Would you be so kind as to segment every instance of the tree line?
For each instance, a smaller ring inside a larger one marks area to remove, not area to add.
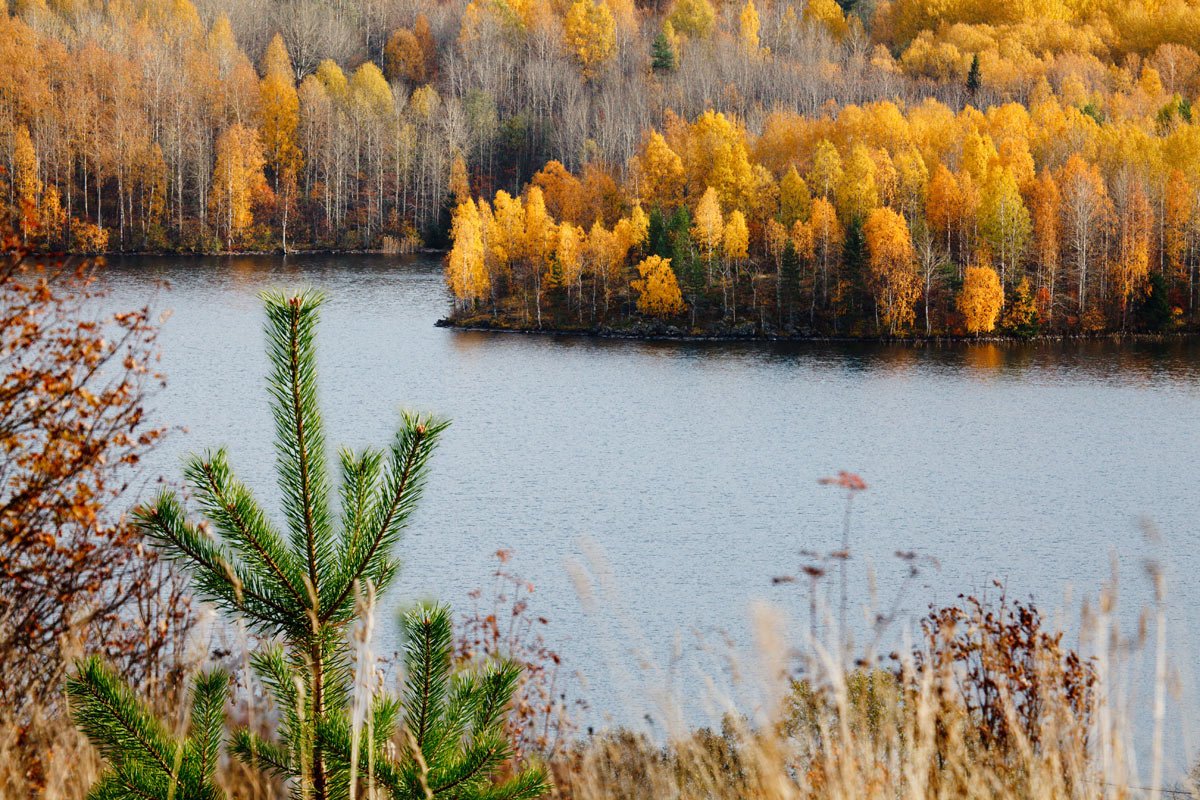
[[[904,108],[933,97],[957,112],[969,101],[981,108],[1015,101],[1032,108],[1043,85],[1101,122],[1187,118],[1200,74],[1197,10],[1178,2],[1161,26],[1142,4],[1032,1],[1022,4],[901,0],[847,10],[832,0],[713,2],[709,0],[478,0],[431,3],[396,0],[351,4],[326,0],[140,0],[118,4],[87,0],[10,0],[0,9],[0,153],[6,167],[1,196],[29,238],[35,230],[47,246],[81,251],[285,249],[289,247],[392,248],[440,244],[448,228],[452,179],[465,177],[478,193],[517,192],[546,162],[560,161],[594,194],[628,180],[627,167],[648,128],[662,127],[668,113],[689,120],[713,108],[758,135],[779,112],[831,117],[843,106],[890,99]],[[1147,82],[1143,96],[1128,90]]]
[[[736,119],[710,109],[690,122],[668,113],[663,128],[647,130],[623,177],[599,193],[556,161],[546,165],[517,197],[499,191],[492,202],[459,197],[446,273],[461,318],[489,315],[520,326],[542,326],[548,312],[558,325],[606,326],[649,316],[674,319],[708,330],[874,335],[953,333],[1063,331],[1091,332],[1186,325],[1194,318],[1197,298],[1198,133],[1181,98],[1168,96],[1155,69],[1145,66],[1139,80],[1109,102],[1146,110],[1143,116],[1104,121],[1041,82],[1027,106],[1015,102],[956,111],[935,99],[907,107],[885,100],[813,116],[783,111],[769,115],[757,136]]]

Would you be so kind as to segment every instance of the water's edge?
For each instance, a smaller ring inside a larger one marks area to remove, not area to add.
[[[461,322],[445,316],[435,322],[434,326],[458,331],[553,336],[568,336],[592,339],[609,339],[643,341],[715,342],[801,342],[824,343],[868,343],[911,346],[948,344],[1007,343],[1019,344],[1078,341],[1139,342],[1162,342],[1193,339],[1200,336],[1200,331],[1192,330],[1165,332],[1103,332],[1091,334],[1041,334],[1030,337],[995,334],[985,336],[947,335],[893,337],[885,336],[837,336],[810,334],[685,333],[671,327],[648,324],[629,329],[603,327],[566,328],[519,326],[480,323],[476,320]]]

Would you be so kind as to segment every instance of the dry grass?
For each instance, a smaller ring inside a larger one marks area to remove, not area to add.
[[[975,798],[982,800],[1081,800],[1163,796],[1145,788],[1163,781],[1161,716],[1166,686],[1154,690],[1147,718],[1154,723],[1154,761],[1141,777],[1134,771],[1130,745],[1136,714],[1116,702],[1126,654],[1115,626],[1111,595],[1106,593],[1081,623],[1089,657],[1077,658],[1028,606],[1001,603],[965,604],[955,614],[944,610],[931,617],[922,642],[889,659],[850,659],[843,648],[802,635],[769,605],[757,607],[754,645],[736,670],[760,700],[742,714],[727,697],[712,697],[714,706],[729,709],[718,729],[689,729],[678,723],[661,742],[624,729],[578,738],[552,761],[556,796],[576,800],[777,800],[894,798],[908,800]],[[60,717],[37,715],[25,726],[0,726],[0,798],[81,799],[102,766],[86,742]],[[222,782],[231,797],[264,799],[287,796],[286,786],[264,780],[231,761],[223,769]],[[370,603],[353,641],[360,660],[355,694],[377,692],[381,682],[370,640],[374,610]],[[248,686],[243,683],[230,708],[231,723],[270,728],[272,712],[255,701]],[[646,705],[659,719],[684,719],[683,701],[676,699]],[[174,720],[170,701],[162,702],[164,717]],[[1165,647],[1150,648],[1165,660]],[[1168,674],[1160,661],[1159,680]],[[360,797],[374,797],[368,786]]]
[[[99,758],[84,738],[61,715],[48,718],[36,713],[28,724],[19,726],[10,722],[0,727],[0,798],[44,797],[48,800],[75,800],[84,796],[101,771]]]
[[[730,709],[717,729],[690,730],[677,725],[663,742],[626,730],[605,733],[580,744],[555,766],[556,794],[576,800],[692,800],[860,798],[1019,800],[1200,797],[1188,783],[1165,787],[1163,710],[1168,691],[1167,646],[1160,577],[1151,569],[1159,602],[1142,619],[1156,668],[1147,708],[1130,708],[1122,678],[1129,673],[1130,642],[1117,627],[1115,580],[1079,621],[1081,648],[1071,650],[1035,608],[1000,597],[986,603],[968,598],[958,607],[934,611],[922,627],[923,642],[880,658],[868,652],[853,658],[845,644],[802,636],[773,609],[763,605],[757,612],[756,643],[732,673],[757,676],[750,695],[761,698],[751,713],[741,713],[723,696],[711,704]],[[1151,761],[1139,772],[1133,753],[1135,736],[1152,731]],[[656,719],[679,720],[687,698],[676,697],[651,710]],[[838,630],[836,610],[819,602],[824,614],[823,630]]]

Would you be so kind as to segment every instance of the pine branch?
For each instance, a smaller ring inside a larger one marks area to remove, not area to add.
[[[275,644],[251,654],[251,667],[270,695],[283,718],[277,733],[280,745],[270,744],[259,738],[253,738],[257,745],[275,748],[285,759],[278,768],[293,778],[300,774],[298,763],[289,753],[298,752],[311,737],[314,714],[310,687],[311,672],[305,650],[287,650]],[[352,669],[347,650],[337,631],[327,628],[325,636],[319,636],[317,641],[322,653],[326,700],[329,708],[335,710],[347,707]],[[246,748],[237,746],[235,740],[235,750],[244,760],[252,755]],[[297,679],[305,688],[303,695],[297,691]]]
[[[486,730],[502,725],[504,715],[517,689],[521,671],[520,666],[508,661],[500,661],[489,666],[480,678],[482,696],[477,714],[472,721],[473,730]]]
[[[323,625],[317,633],[317,637],[323,666],[324,690],[327,708],[341,708],[349,703],[353,680],[353,656],[347,644],[345,629],[331,625]]]
[[[212,781],[225,721],[223,711],[228,689],[228,676],[220,670],[197,676],[192,683],[191,736],[176,742],[123,681],[97,658],[93,657],[79,663],[67,686],[73,720],[110,765],[110,769],[95,786],[89,796],[98,800],[218,800],[224,796]]]
[[[203,535],[186,521],[182,506],[174,494],[163,492],[151,506],[137,509],[134,513],[135,524],[140,531],[192,574],[197,588],[204,598],[233,613],[246,616],[255,629],[269,633],[284,631],[302,635],[307,628],[304,619],[274,599],[253,573],[248,572],[224,546]]]
[[[419,606],[403,616],[402,623],[406,637],[405,658],[407,673],[405,688],[406,724],[417,745],[427,755],[426,742],[434,725],[445,697],[451,669],[452,629],[449,611],[442,605]]]
[[[341,495],[343,514],[341,527],[343,542],[355,541],[364,534],[364,529],[368,521],[368,514],[372,496],[378,491],[383,455],[379,450],[369,449],[357,454],[344,448],[339,454],[342,478]]]
[[[321,572],[329,565],[333,549],[328,504],[328,484],[325,468],[325,443],[321,418],[317,402],[315,336],[319,308],[324,298],[320,292],[306,291],[290,297],[274,293],[264,293],[268,323],[269,356],[273,367],[270,386],[276,423],[279,481],[296,551],[303,553],[311,591],[319,597]]]
[[[489,775],[509,757],[510,749],[503,727],[504,715],[516,690],[521,668],[509,662],[488,665],[484,673],[472,676],[469,707],[459,712],[470,720],[469,742],[464,753],[444,770],[440,770],[435,781],[435,794],[466,784],[471,784]],[[442,734],[448,739],[454,736],[453,731],[447,730]]]
[[[245,729],[240,729],[233,734],[232,747],[234,754],[244,763],[253,768],[264,768],[276,777],[285,778],[294,777],[297,772],[293,767],[291,755],[287,748],[267,741]]]
[[[374,699],[371,711],[372,717],[372,725],[376,747],[381,748],[391,739],[400,723],[403,715],[403,706],[399,698],[383,695]]]
[[[330,759],[331,772],[339,785],[348,785],[351,771],[352,741],[352,729],[348,718],[345,713],[328,716],[318,728],[318,736]],[[355,771],[360,779],[368,775],[395,797],[407,796],[405,789],[407,782],[405,772],[387,757],[383,749],[384,742],[377,741],[361,742],[358,757],[358,763]],[[392,733],[395,728],[389,727],[386,732]]]
[[[185,768],[194,769],[200,782],[211,781],[219,757],[225,720],[224,708],[229,688],[229,677],[225,672],[217,670],[199,675],[193,682],[187,757],[185,761]]]
[[[289,665],[282,649],[278,646],[268,646],[250,655],[251,667],[257,676],[262,680],[278,707],[294,712],[298,700],[294,680],[294,673]]]
[[[302,720],[312,720],[311,695],[307,690],[303,696],[304,709],[299,708],[301,697],[296,682],[297,676],[304,676],[300,683],[307,686],[308,674],[306,666],[290,663],[285,651],[280,646],[270,646],[251,655],[251,667],[272,698],[282,717],[276,736],[282,742],[276,745],[244,730],[238,731],[235,735],[233,750],[244,763],[253,768],[259,768],[258,761],[265,761],[272,772],[287,777],[296,777],[300,774],[299,761],[295,755],[303,749],[306,738]]]
[[[72,704],[71,711],[74,722],[108,761],[115,763],[140,763],[152,765],[174,780],[176,776],[174,765],[175,753],[171,737],[128,687],[94,655],[78,664],[76,673],[67,680],[67,692]]]
[[[454,758],[455,751],[467,739],[471,721],[477,713],[482,695],[476,673],[467,671],[456,674],[452,680],[445,711],[438,727],[436,739],[430,741],[427,748],[436,764]]]
[[[165,776],[157,771],[151,772],[137,764],[127,763],[118,763],[113,766],[111,775],[126,797],[136,800],[170,800],[181,793],[178,782]]]
[[[234,478],[224,449],[219,449],[200,458],[192,458],[185,468],[185,476],[195,488],[206,515],[222,534],[225,542],[233,547],[241,556],[258,562],[256,570],[275,596],[289,596],[295,604],[294,613],[302,613],[307,606],[303,579],[281,537],[272,527],[246,487]]]
[[[150,800],[129,787],[124,786],[115,774],[110,773],[99,780],[92,786],[87,795],[87,800]]]
[[[403,425],[391,448],[384,495],[372,510],[370,522],[355,536],[352,531],[344,536],[344,550],[337,561],[346,566],[335,582],[331,584],[330,601],[323,604],[323,618],[337,621],[348,617],[353,613],[352,593],[355,582],[369,576],[380,593],[386,588],[397,567],[390,555],[421,495],[428,468],[428,461],[441,435],[450,423],[429,417],[423,418],[405,413]]]
[[[502,735],[490,731],[485,737],[476,739],[458,761],[443,769],[439,769],[430,782],[435,795],[449,792],[487,777],[499,766],[500,760],[499,756],[505,749]]]
[[[548,794],[551,789],[544,769],[540,767],[532,767],[524,770],[504,783],[470,794],[461,794],[461,800],[472,798],[479,800],[537,800]]]

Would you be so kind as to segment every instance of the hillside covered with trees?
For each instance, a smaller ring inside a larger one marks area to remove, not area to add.
[[[457,243],[446,265],[459,319],[521,327],[604,327],[662,318],[682,330],[866,334],[1164,329],[1191,325],[1196,313],[1198,145],[1190,103],[1200,89],[1200,2],[1032,0],[1020,3],[797,0],[484,0],[456,1],[226,0],[9,0],[0,27],[0,150],[6,163],[1,194],[28,242],[75,251],[402,249]]]

